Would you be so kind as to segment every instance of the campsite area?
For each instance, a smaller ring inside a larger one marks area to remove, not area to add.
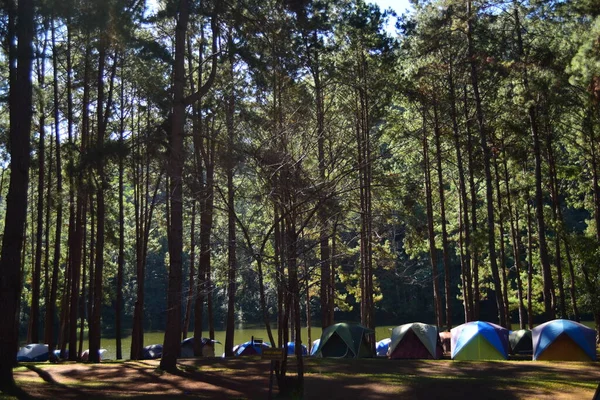
[[[467,399],[471,398],[504,399],[592,399],[600,379],[600,369],[593,362],[560,362],[504,361],[474,362],[438,360],[328,359],[306,358],[305,399],[389,399],[398,397],[416,399]],[[70,363],[58,364],[29,364],[15,369],[15,378],[20,388],[33,398],[89,399],[112,398],[147,398],[268,399],[269,381],[269,362],[252,357],[231,359],[209,358],[182,360],[178,363],[179,372],[175,374],[160,372],[157,360],[95,364]],[[274,384],[274,398],[278,398],[276,384]],[[295,368],[292,361],[289,368]]]

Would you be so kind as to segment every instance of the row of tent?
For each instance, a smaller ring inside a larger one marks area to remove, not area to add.
[[[511,331],[492,323],[480,321],[469,322],[453,328],[450,333],[451,358],[457,360],[499,360],[508,359],[509,353],[531,354],[534,360],[596,361],[597,357],[596,352],[596,331],[574,321],[558,319],[538,326],[531,331],[525,330]],[[440,359],[443,353],[442,342],[436,326],[420,323],[410,323],[393,328],[391,337],[378,342],[376,346],[377,355],[395,359]],[[356,358],[372,356],[366,337],[374,332],[359,325],[337,324],[324,330],[321,339],[314,343],[311,355],[323,357],[345,357]]]
[[[596,332],[592,329],[574,321],[559,319],[542,324],[530,330],[520,330],[510,332],[504,328],[492,323],[477,321],[461,325],[451,330],[451,355],[453,359],[463,360],[486,359],[508,359],[508,352],[524,354],[531,353],[533,360],[595,361],[597,357],[596,350]]]
[[[457,360],[500,360],[508,358],[509,352],[515,354],[532,354],[533,360],[596,361],[596,331],[574,321],[560,319],[547,322],[531,330],[510,331],[496,324],[480,321],[469,322],[453,328],[450,333],[450,346],[451,358]],[[410,323],[395,327],[392,331],[391,337],[378,342],[376,346],[377,355],[395,359],[440,359],[443,353],[442,341],[437,326],[421,323]],[[323,330],[321,337],[313,343],[310,355],[318,357],[345,358],[364,358],[373,356],[367,337],[375,332],[358,324],[338,323]],[[17,361],[48,361],[48,346],[40,344],[30,344],[20,349],[17,355]],[[271,347],[269,343],[254,339],[234,347],[234,356],[245,356],[262,354],[262,349]],[[162,357],[162,345],[156,344],[144,347],[144,359],[153,359]],[[194,357],[193,347],[194,338],[187,338],[181,344],[181,358]],[[203,356],[208,357],[214,356],[214,344],[220,342],[203,338],[201,345]],[[289,355],[295,354],[294,342],[289,342],[286,347]],[[309,355],[306,347],[302,345],[302,355]]]
[[[29,344],[19,349],[17,356],[17,361],[22,362],[41,362],[48,361],[50,357],[47,344]],[[269,343],[253,339],[253,340],[237,345],[233,348],[234,356],[247,356],[261,354],[263,348],[271,347]],[[161,344],[153,344],[144,347],[143,352],[142,359],[157,359],[162,357],[163,347]],[[215,357],[214,344],[220,342],[202,337],[200,346],[203,357]],[[185,339],[181,343],[181,347],[180,358],[190,358],[194,357],[194,337]],[[288,354],[294,354],[294,342],[288,342]],[[89,350],[85,350],[81,356],[81,361],[87,361],[89,354]],[[60,358],[60,350],[54,350],[54,359]],[[308,352],[306,346],[302,345],[302,354],[307,356]],[[99,349],[100,360],[107,350],[105,349]]]
[[[17,361],[22,362],[41,362],[48,361],[50,357],[49,349],[47,344],[28,344],[27,346],[21,347],[17,353]],[[81,353],[81,361],[87,361],[89,357],[89,349],[87,349]],[[99,349],[98,352],[101,361],[104,355],[107,351],[107,349]],[[54,358],[56,359],[60,358],[60,350],[54,350]],[[68,349],[66,352],[68,358]]]

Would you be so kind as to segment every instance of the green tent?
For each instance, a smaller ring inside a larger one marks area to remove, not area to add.
[[[509,334],[509,342],[511,350],[514,354],[531,354],[533,351],[532,338],[532,334],[530,330],[523,329],[521,330],[511,331]]]
[[[374,331],[359,325],[343,323],[339,323],[334,325],[330,326],[323,330],[320,340],[319,346],[314,355],[318,357],[347,358],[362,358],[373,357],[372,350],[367,342],[366,335],[375,333]]]

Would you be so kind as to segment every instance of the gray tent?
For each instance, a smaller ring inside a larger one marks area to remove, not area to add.
[[[39,362],[48,361],[49,357],[49,352],[47,344],[29,344],[19,349],[17,353],[17,361],[24,362]]]

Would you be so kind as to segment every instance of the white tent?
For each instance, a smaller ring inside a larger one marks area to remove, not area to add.
[[[81,355],[81,360],[84,361],[88,361],[89,357],[89,349],[84,350]],[[100,360],[101,362],[103,358],[103,354],[107,352],[107,349],[99,349],[98,351]]]
[[[48,344],[29,344],[21,348],[20,348],[17,354],[17,361],[26,362],[37,362],[48,361],[49,357]]]

